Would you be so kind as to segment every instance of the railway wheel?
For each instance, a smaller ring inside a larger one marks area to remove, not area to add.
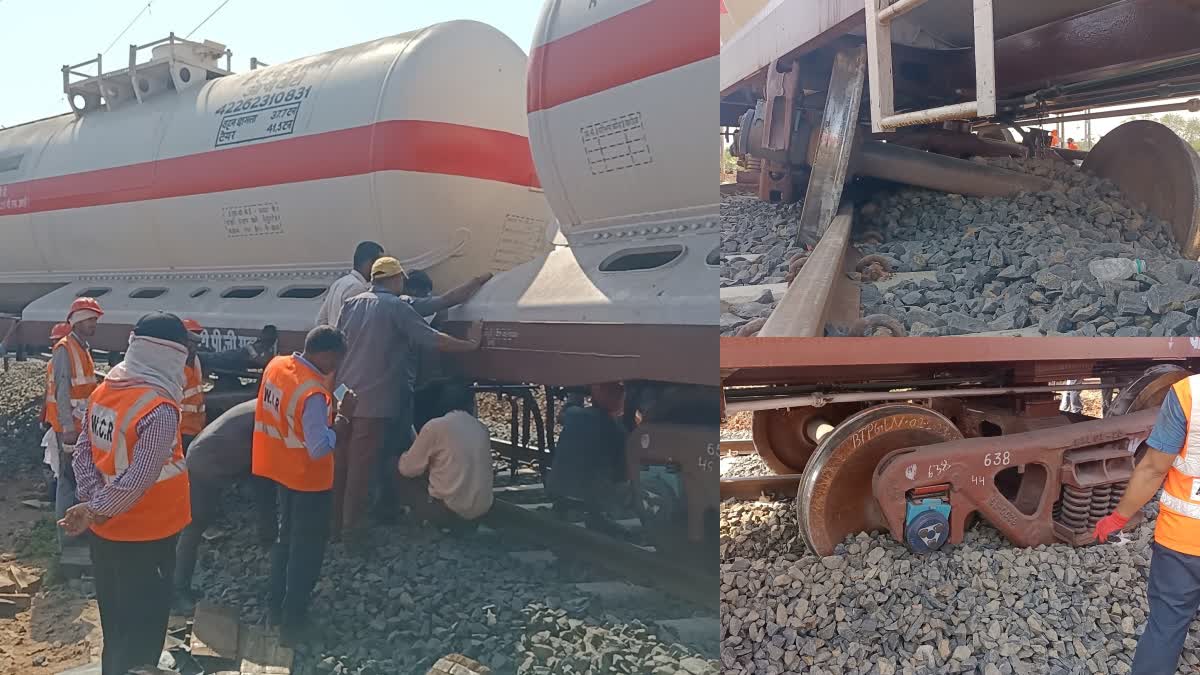
[[[1161,406],[1172,386],[1179,381],[1191,375],[1190,371],[1175,365],[1165,364],[1150,368],[1133,382],[1121,389],[1108,410],[1108,415],[1121,415]],[[1135,462],[1140,461],[1146,446],[1142,444],[1137,451]]]
[[[1089,152],[1081,167],[1085,171],[1112,181],[1132,203],[1144,203],[1150,212],[1169,224],[1183,256],[1192,259],[1200,258],[1200,157],[1191,146],[1164,124],[1147,120],[1135,120],[1121,125],[1104,135]]]
[[[872,492],[872,479],[876,466],[887,454],[896,449],[929,445],[963,438],[961,431],[946,417],[932,410],[914,404],[897,403],[875,406],[850,416],[824,437],[815,449],[804,470],[797,496],[797,506],[800,532],[809,548],[821,555],[831,555],[836,545],[851,533],[887,530],[887,523]]]
[[[835,426],[862,407],[857,404],[832,404],[820,407],[804,407],[775,410],[756,411],[753,418],[752,434],[755,450],[767,466],[777,474],[794,474],[803,472],[811,455],[823,437],[833,430]]]

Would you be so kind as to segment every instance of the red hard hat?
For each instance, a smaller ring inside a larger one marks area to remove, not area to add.
[[[193,319],[187,318],[182,321],[186,329],[190,332],[195,333],[200,333],[203,329],[202,325],[197,321]]]
[[[72,315],[79,311],[90,311],[94,312],[98,315],[103,315],[103,311],[98,303],[94,298],[86,297],[78,297],[72,302],[67,318],[69,322]]]
[[[51,341],[57,342],[68,335],[71,330],[70,324],[64,322],[55,325],[50,332],[50,337]]]

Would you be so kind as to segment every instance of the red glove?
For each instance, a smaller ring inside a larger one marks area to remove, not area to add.
[[[1096,526],[1095,533],[1095,538],[1102,543],[1106,542],[1110,536],[1119,531],[1128,523],[1129,519],[1114,511],[1099,521]]]

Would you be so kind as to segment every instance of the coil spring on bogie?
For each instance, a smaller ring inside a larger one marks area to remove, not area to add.
[[[1109,511],[1115,508],[1122,498],[1128,483],[1118,483],[1112,485],[1112,489],[1109,500]]]
[[[1069,485],[1063,485],[1062,497],[1053,509],[1053,518],[1073,531],[1081,532],[1095,527],[1098,521],[1110,513],[1120,500],[1126,490],[1127,484],[1123,482],[1098,486],[1091,488],[1079,488]]]
[[[1089,519],[1093,488],[1079,488],[1069,485],[1064,485],[1061,501],[1060,512],[1060,521],[1072,531],[1078,531],[1087,527]]]
[[[1094,488],[1089,513],[1088,525],[1090,529],[1104,517],[1109,513],[1109,502],[1112,489],[1112,484],[1100,486]]]

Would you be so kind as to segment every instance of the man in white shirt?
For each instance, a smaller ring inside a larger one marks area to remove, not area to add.
[[[473,407],[474,392],[464,387],[446,400],[450,413],[426,422],[409,450],[399,457],[399,500],[411,508],[415,517],[439,527],[456,529],[473,527],[475,520],[485,515],[492,505],[493,471],[489,430],[466,411]]]
[[[345,301],[370,289],[369,277],[372,266],[376,260],[383,256],[384,250],[380,244],[372,241],[365,241],[358,244],[354,253],[353,270],[333,283],[327,293],[316,318],[316,325],[324,325],[337,326]]]

